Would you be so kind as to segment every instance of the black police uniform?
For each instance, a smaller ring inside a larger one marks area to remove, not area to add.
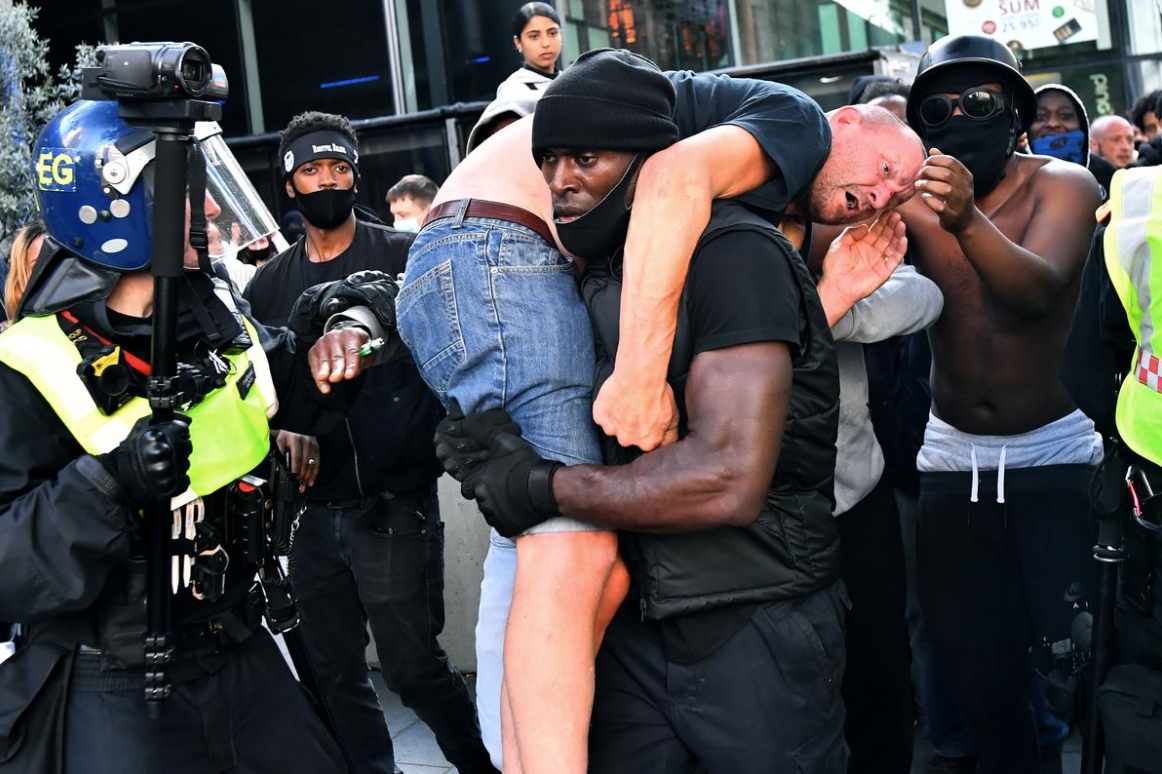
[[[1097,227],[1083,274],[1077,309],[1064,352],[1061,369],[1062,380],[1074,401],[1093,421],[1106,440],[1107,453],[1091,487],[1095,513],[1123,521],[1126,561],[1121,565],[1112,666],[1098,691],[1104,744],[1105,771],[1115,774],[1162,771],[1162,719],[1157,708],[1162,706],[1162,562],[1162,536],[1139,526],[1130,516],[1131,503],[1125,486],[1126,472],[1131,465],[1137,466],[1156,491],[1162,490],[1162,469],[1131,451],[1120,439],[1115,416],[1118,395],[1123,383],[1127,364],[1133,360],[1137,344],[1124,308],[1106,270],[1104,250],[1105,221]],[[1161,156],[1146,161],[1162,160]]]
[[[160,719],[149,721],[144,700],[143,639],[145,628],[145,583],[138,515],[118,498],[119,486],[98,459],[88,456],[27,377],[0,363],[0,617],[23,622],[26,638],[14,656],[0,666],[0,771],[81,774],[246,772],[317,773],[345,771],[339,751],[310,707],[267,632],[259,626],[262,611],[253,590],[255,569],[231,539],[222,540],[231,559],[219,600],[198,602],[185,592],[173,597],[175,660],[165,670],[173,690]],[[281,401],[280,424],[318,432],[342,419],[359,383],[338,385],[329,397],[320,395],[311,380],[305,349],[289,332],[259,330]],[[210,277],[190,274],[183,293],[196,289],[213,324],[184,304],[178,321],[179,362],[192,363],[195,355],[233,339],[243,328],[209,289]],[[101,301],[77,304],[70,312],[83,331],[111,341],[142,360],[149,359],[150,321],[117,315]],[[231,534],[238,534],[216,507],[217,494],[206,496],[208,520]]]

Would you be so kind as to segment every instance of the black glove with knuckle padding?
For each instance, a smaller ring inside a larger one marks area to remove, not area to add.
[[[464,416],[458,404],[453,400],[448,416],[438,424],[435,440],[437,456],[446,470],[461,482],[462,495],[476,501],[487,522],[502,535],[511,538],[544,521],[561,515],[552,490],[552,478],[563,463],[544,459],[520,436],[520,428],[505,411],[498,409]]]
[[[158,424],[150,424],[150,417],[143,417],[136,422],[127,437],[114,450],[96,457],[106,469],[122,487],[125,503],[134,506],[142,506],[150,502],[165,500],[186,490],[190,484],[188,473],[192,451],[188,417],[179,414],[172,420]]]
[[[299,337],[313,343],[324,334],[326,323],[334,316],[354,307],[367,307],[381,327],[381,331],[368,331],[374,337],[393,335],[396,329],[395,300],[399,290],[398,282],[384,272],[367,270],[354,273],[338,281],[316,285],[304,291],[292,308],[288,321],[288,327]]]

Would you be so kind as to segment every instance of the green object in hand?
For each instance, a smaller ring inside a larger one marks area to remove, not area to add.
[[[361,357],[366,357],[370,356],[379,350],[384,346],[384,342],[383,338],[376,338],[365,343],[360,349],[359,353]]]

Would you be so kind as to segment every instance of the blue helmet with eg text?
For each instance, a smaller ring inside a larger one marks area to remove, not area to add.
[[[81,100],[62,111],[43,129],[32,153],[32,174],[38,205],[50,235],[71,254],[101,267],[122,272],[134,272],[149,266],[152,244],[152,166],[156,141],[153,132],[131,126],[118,116],[118,102]],[[278,227],[226,145],[216,123],[198,123],[195,135],[205,157],[207,200],[208,234],[212,256],[228,249],[239,250]]]

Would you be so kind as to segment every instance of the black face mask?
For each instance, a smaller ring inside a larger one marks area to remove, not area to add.
[[[584,259],[594,259],[609,256],[624,244],[630,217],[630,206],[626,204],[626,193],[644,159],[639,153],[631,162],[618,184],[596,205],[583,215],[569,222],[556,222],[557,232],[563,246],[571,253]]]
[[[356,197],[355,186],[347,189],[323,189],[310,193],[302,193],[296,190],[295,202],[298,204],[298,208],[305,220],[317,228],[327,230],[337,227],[348,219],[353,209]]]
[[[239,258],[245,263],[255,265],[259,262],[267,260],[270,256],[274,246],[268,244],[262,248],[247,248],[241,251]]]
[[[924,126],[923,141],[928,148],[934,148],[959,160],[973,176],[975,197],[980,198],[994,190],[1004,177],[1005,165],[1015,150],[1017,130],[1012,102],[1014,98],[1012,89],[995,67],[975,62],[966,62],[942,70],[925,80],[924,95],[913,94],[909,99],[942,93],[960,95],[967,89],[997,81],[1001,82],[1006,105],[1005,111],[986,120],[973,120],[963,116],[954,116],[938,126]]]
[[[973,176],[975,198],[980,198],[994,190],[1004,177],[1004,169],[1011,154],[1013,117],[1010,110],[985,121],[975,121],[962,116],[954,116],[939,126],[925,128],[925,143],[930,148],[934,148],[959,160]]]

